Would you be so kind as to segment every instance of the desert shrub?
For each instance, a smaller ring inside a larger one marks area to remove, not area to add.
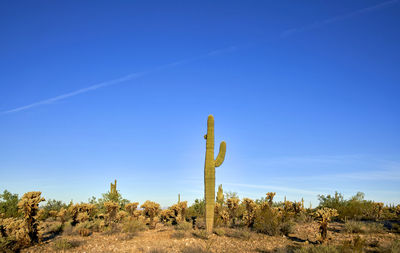
[[[225,229],[221,228],[214,228],[214,233],[219,236],[224,236],[226,234]]]
[[[396,239],[398,240],[395,240],[389,245],[385,247],[380,247],[378,252],[383,253],[396,253],[400,252],[400,240]]]
[[[348,253],[353,252],[362,253],[367,245],[366,246],[366,241],[359,236],[357,236],[352,239],[353,240],[347,241],[345,241],[342,245],[338,247],[341,251],[339,251],[345,253],[350,252]]]
[[[76,233],[75,227],[70,223],[68,222],[64,224],[63,227],[63,235],[75,235]]]
[[[176,239],[181,239],[185,237],[186,237],[186,232],[181,230],[179,231],[175,231],[175,232],[171,234],[171,238]]]
[[[18,243],[15,238],[11,237],[0,237],[0,252],[8,253],[17,252],[20,250]]]
[[[113,223],[104,228],[104,230],[103,234],[108,235],[112,235],[119,234],[122,230],[121,226],[119,226],[121,225],[117,223]]]
[[[349,220],[348,222],[347,220],[344,226],[344,231],[348,232],[349,233],[384,233],[384,228],[383,224],[374,222],[369,222],[351,221]]]
[[[81,242],[72,240],[64,239],[58,239],[54,241],[53,245],[53,249],[57,251],[63,251],[77,247],[81,244]]]
[[[57,214],[61,209],[62,208],[66,208],[67,206],[66,204],[61,201],[53,200],[55,199],[50,199],[39,209],[42,210],[43,210],[41,219],[46,219],[49,217],[55,217]]]
[[[384,225],[380,223],[372,222],[370,222],[365,224],[366,230],[369,233],[383,233],[385,232]]]
[[[89,236],[93,233],[92,232],[90,229],[82,227],[83,228],[79,228],[77,229],[80,236],[85,237]]]
[[[92,204],[96,204],[102,212],[103,210],[104,212],[104,203],[109,202],[114,202],[118,204],[121,208],[124,208],[126,204],[128,204],[130,201],[126,199],[125,200],[119,192],[120,191],[116,191],[116,193],[113,192],[109,192],[102,194],[102,198],[101,198],[96,201],[96,197],[92,197],[91,202]]]
[[[62,232],[63,230],[63,225],[61,224],[53,224],[47,229],[47,233],[54,234],[58,234]]]
[[[104,221],[98,220],[93,220],[91,221],[87,221],[80,223],[76,226],[76,231],[80,234],[81,234],[81,230],[86,230],[86,229],[91,231],[92,232],[99,232],[103,230],[105,226]],[[84,233],[83,231],[82,233]]]
[[[249,231],[244,229],[227,229],[226,232],[226,236],[230,237],[235,238],[246,240],[250,239],[251,235]]]
[[[210,237],[209,236],[206,230],[196,230],[192,232],[193,235],[198,238],[206,240]]]
[[[123,223],[122,227],[122,231],[129,234],[135,235],[139,232],[143,231],[147,229],[146,225],[141,221],[139,220],[129,220],[124,223]]]
[[[400,224],[392,224],[390,228],[391,231],[396,233],[400,233]]]
[[[175,229],[178,230],[187,231],[192,230],[192,224],[188,222],[184,221],[185,222],[181,222],[175,226]]]
[[[3,217],[1,218],[21,217],[21,215],[18,211],[18,203],[19,201],[18,194],[13,194],[6,190],[4,190],[4,191],[0,196],[0,218]]]
[[[312,216],[306,211],[302,211],[304,212],[300,212],[296,217],[295,215],[295,221],[298,223],[303,224],[312,222],[313,220]]]
[[[271,208],[267,202],[261,204],[259,208],[257,208],[256,216],[253,228],[258,232],[267,234],[272,236],[277,235],[283,235],[281,234],[287,235],[291,232],[293,225],[292,221],[289,218],[282,215],[282,212],[275,208]]]
[[[382,215],[382,209],[381,204],[370,201],[364,200],[364,193],[360,192],[353,196],[348,200],[344,200],[344,196],[336,191],[334,196],[328,195],[327,196],[321,195],[318,196],[320,202],[318,207],[322,208],[325,207],[335,209],[338,211],[338,218],[342,220],[348,219],[357,220],[365,219],[374,220]]]
[[[154,226],[153,222],[155,217],[157,216],[160,211],[160,205],[157,203],[150,201],[146,201],[145,203],[141,205],[141,208],[143,208],[143,216],[144,216],[150,219],[149,225],[150,227],[154,227]]]
[[[361,233],[365,232],[364,227],[362,223],[363,222],[348,220],[350,221],[346,221],[346,223],[344,225],[344,231],[348,233]]]

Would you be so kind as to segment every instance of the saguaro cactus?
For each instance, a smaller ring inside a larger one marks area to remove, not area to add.
[[[113,185],[113,183],[110,183],[110,193],[112,194],[116,194],[117,192],[116,188],[117,182],[117,180],[115,180]]]
[[[223,140],[220,145],[219,153],[216,159],[214,159],[214,119],[212,115],[209,114],[207,124],[207,133],[204,137],[206,140],[206,148],[205,165],[204,176],[205,194],[206,210],[205,208],[206,226],[206,231],[211,234],[213,230],[215,199],[215,167],[219,167],[223,162],[225,157],[226,149],[226,144]]]

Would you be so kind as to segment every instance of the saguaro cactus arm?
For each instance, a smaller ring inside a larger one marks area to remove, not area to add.
[[[218,155],[216,159],[215,160],[215,167],[219,167],[223,162],[225,157],[226,151],[226,144],[223,140],[220,144],[220,147]]]

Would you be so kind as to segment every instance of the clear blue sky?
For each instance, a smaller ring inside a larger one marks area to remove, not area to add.
[[[226,191],[235,191],[242,197],[261,198],[269,191],[276,191],[276,200],[289,199],[317,203],[317,194],[330,194],[336,190],[349,197],[359,191],[366,192],[366,199],[400,204],[400,2],[371,0],[337,1],[33,1],[7,1],[0,2],[0,192],[5,189],[18,194],[39,189],[46,198],[81,201],[108,191],[110,182],[117,178],[119,191],[127,200],[143,202],[148,198],[167,206],[176,202],[178,193],[189,202],[203,197],[203,171],[204,167],[206,120],[209,114],[214,114],[216,142],[227,141],[226,161],[216,171],[217,184],[222,183]]]

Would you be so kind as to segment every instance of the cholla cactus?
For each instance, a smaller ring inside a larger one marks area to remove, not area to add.
[[[31,244],[39,241],[39,236],[38,223],[36,219],[36,217],[38,210],[38,206],[40,202],[45,201],[45,199],[41,196],[41,192],[37,191],[35,192],[31,192],[25,193],[21,199],[18,204],[19,209],[23,214],[24,221],[26,225],[28,235],[30,239]]]
[[[92,204],[81,203],[83,204],[78,204],[72,205],[68,208],[68,212],[71,216],[72,220],[72,225],[76,225],[79,222],[83,222],[83,220],[87,220],[94,216],[94,215],[96,211],[96,206]],[[78,217],[80,213],[86,213],[86,215],[81,215],[79,219]],[[87,219],[85,218],[86,216],[87,218]]]
[[[8,237],[15,238],[19,245],[23,246],[27,246],[31,245],[31,239],[29,235],[27,230],[27,226],[24,220],[15,218],[8,218],[4,219],[0,219],[0,226],[2,229],[1,236],[4,237]]]
[[[82,223],[89,220],[89,216],[87,212],[80,212],[79,214],[78,212],[77,218],[76,218],[79,223]]]
[[[160,205],[157,203],[151,201],[147,201],[141,205],[141,208],[143,208],[143,215],[148,218],[150,219],[149,225],[152,227],[153,225],[154,218],[157,216],[160,211]]]
[[[304,207],[302,206],[304,206],[303,202],[296,202],[296,201],[292,203],[293,207],[293,210],[295,214],[299,214],[300,212],[304,211]]]
[[[124,211],[125,210],[121,210],[119,211],[118,211],[116,216],[116,220],[120,222],[121,221],[127,217],[129,215],[128,212]]]
[[[396,214],[399,215],[400,215],[400,204],[398,206],[397,204],[395,211],[396,209]]]
[[[231,223],[232,221],[232,225],[235,225],[235,223],[237,215],[237,211],[239,207],[239,201],[241,201],[237,198],[230,198],[226,201],[229,212]]]
[[[57,217],[58,212],[55,210],[50,210],[49,212],[49,216],[53,218],[55,220]]]
[[[209,114],[207,124],[207,133],[204,137],[206,140],[206,149],[205,166],[204,173],[205,195],[205,200],[206,206],[205,210],[206,230],[209,235],[213,232],[215,200],[215,168],[220,166],[223,162],[225,157],[226,149],[226,144],[223,140],[220,145],[219,153],[216,159],[214,157],[214,119],[212,115]]]
[[[169,209],[165,209],[160,212],[160,218],[161,222],[171,225],[172,223],[175,219],[175,214],[174,210]]]
[[[218,224],[223,223],[225,225],[227,225],[230,219],[229,214],[224,206],[219,203],[216,203],[215,208],[216,223]]]
[[[119,208],[119,206],[117,203],[110,201],[104,203],[104,208],[105,206],[106,212],[105,219],[108,225],[109,225],[116,220],[117,213]]]
[[[246,210],[243,216],[244,221],[247,227],[253,227],[254,222],[256,214],[257,205],[253,200],[248,198],[244,198],[242,201],[242,202],[245,206]]]
[[[383,210],[384,204],[380,202],[374,202],[373,205],[373,209],[374,217],[375,219],[379,219],[381,216],[383,212]]]
[[[136,213],[137,215],[137,208],[139,204],[138,202],[132,202],[134,203],[129,203],[125,205],[125,209],[132,218],[137,218]]]
[[[63,206],[58,213],[57,216],[58,217],[59,217],[62,224],[64,224],[66,218],[67,212],[67,211]]]
[[[37,218],[37,220],[42,221],[43,221],[47,218],[47,214],[45,210],[42,208],[43,209],[39,209],[39,211],[38,211],[36,216]]]
[[[224,202],[224,195],[223,191],[222,184],[218,186],[218,190],[216,200],[216,202],[222,205]]]
[[[321,241],[325,241],[327,237],[327,232],[328,224],[331,218],[334,217],[338,216],[338,213],[336,209],[328,208],[324,207],[326,208],[319,209],[313,214],[320,225],[320,226],[319,230],[321,238]]]
[[[174,211],[174,215],[176,223],[184,221],[185,217],[185,213],[187,208],[187,201],[182,201],[184,202],[180,202],[170,207],[170,209]]]
[[[276,192],[268,192],[266,195],[266,199],[268,202],[271,207],[272,205],[274,196],[276,195]]]

